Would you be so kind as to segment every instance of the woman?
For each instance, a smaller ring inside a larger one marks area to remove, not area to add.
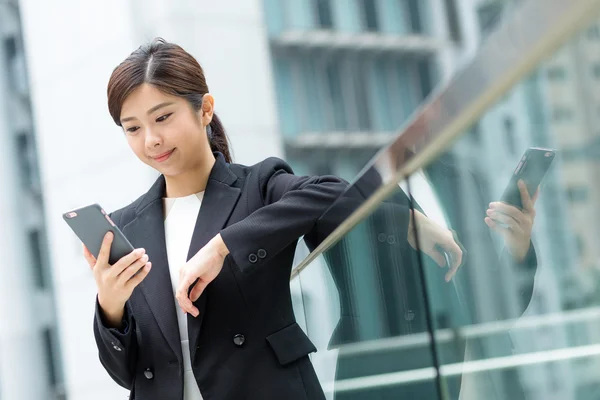
[[[114,380],[132,392],[130,398],[147,400],[238,399],[323,399],[324,395],[308,357],[316,349],[295,321],[291,303],[289,279],[297,239],[311,230],[317,220],[346,187],[346,183],[334,177],[296,177],[283,161],[272,157],[251,167],[232,164],[224,129],[214,112],[214,97],[210,95],[202,69],[195,59],[179,46],[157,39],[135,51],[114,70],[108,85],[109,111],[116,124],[122,127],[130,147],[138,158],[161,174],[149,191],[131,204],[111,214],[112,219],[137,249],[111,266],[106,262],[112,238],[107,234],[97,260],[85,249],[85,255],[94,273],[98,289],[94,330],[101,362]]]

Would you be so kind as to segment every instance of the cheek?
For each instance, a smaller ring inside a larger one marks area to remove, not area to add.
[[[144,145],[144,141],[142,137],[141,139],[141,135],[137,135],[139,136],[131,137],[133,136],[128,136],[127,141],[128,139],[128,144],[137,157],[143,161],[146,162],[145,150]]]

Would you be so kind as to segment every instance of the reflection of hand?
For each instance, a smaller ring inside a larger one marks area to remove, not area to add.
[[[448,266],[450,269],[445,277],[446,281],[450,281],[457,271],[462,262],[463,253],[461,247],[457,244],[451,231],[442,227],[432,220],[417,210],[411,210],[412,215],[410,219],[408,231],[408,241],[412,248],[417,250],[417,241],[415,240],[413,220],[416,225],[419,236],[419,241],[418,246],[422,252],[428,255],[441,267],[446,266],[446,259],[443,252],[449,253],[452,264]]]
[[[521,179],[518,184],[523,206],[521,211],[517,207],[501,202],[491,202],[485,218],[485,223],[492,229],[502,235],[506,247],[509,252],[517,262],[522,262],[525,258],[529,250],[533,225],[536,214],[534,206],[539,193],[539,187],[532,199],[529,195],[525,184]]]
[[[221,270],[226,256],[229,252],[219,233],[212,239],[189,260],[180,270],[178,288],[176,294],[177,301],[184,312],[189,313],[197,317],[199,312],[192,302],[196,301],[210,282],[211,282],[217,277]],[[191,291],[188,297],[188,290],[196,280],[198,280]]]

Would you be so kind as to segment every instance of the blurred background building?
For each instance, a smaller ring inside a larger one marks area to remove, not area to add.
[[[425,99],[473,56],[486,36],[521,3],[515,0],[223,0],[216,2],[149,0],[110,0],[96,3],[73,1],[0,0],[0,178],[0,212],[5,223],[0,231],[0,252],[4,263],[0,289],[0,399],[55,399],[84,400],[125,398],[126,392],[114,384],[98,361],[92,330],[95,284],[82,257],[80,243],[60,218],[64,211],[96,201],[109,211],[124,206],[144,192],[157,175],[137,161],[107,113],[105,89],[112,69],[141,43],[158,36],[179,44],[195,56],[204,68],[219,113],[232,141],[235,161],[249,165],[271,155],[285,157],[299,174],[335,174],[351,180],[381,147],[387,144]],[[499,198],[523,149],[534,144],[563,150],[544,186],[536,226],[536,245],[545,256],[531,313],[546,313],[598,304],[600,272],[599,228],[589,220],[599,220],[600,185],[590,185],[600,171],[600,23],[595,24],[570,42],[494,107],[445,155],[448,160],[482,173],[475,179],[464,173],[464,204],[467,217],[474,194],[482,190],[487,199]],[[506,307],[517,309],[515,292],[534,289],[532,271],[512,271],[505,282],[492,282],[475,269],[472,278],[486,284],[473,288],[481,298],[492,291],[506,300]],[[573,391],[553,378],[558,374],[569,374],[561,364],[551,368],[523,371],[541,384],[531,388],[531,399],[564,399]],[[497,304],[481,302],[479,312],[493,319]],[[566,343],[565,335],[557,334],[549,340]]]

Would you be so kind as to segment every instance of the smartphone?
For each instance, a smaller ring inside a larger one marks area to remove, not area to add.
[[[105,235],[110,231],[113,232],[114,237],[111,247],[109,259],[109,264],[112,265],[124,256],[132,252],[134,248],[125,236],[114,223],[109,216],[99,204],[94,204],[64,213],[62,217],[92,254],[97,258]]]
[[[518,181],[523,180],[527,188],[529,195],[533,196],[543,180],[555,157],[556,152],[551,149],[532,147],[527,149],[517,165],[511,178],[500,200],[521,209],[523,208],[520,192],[518,186]]]

